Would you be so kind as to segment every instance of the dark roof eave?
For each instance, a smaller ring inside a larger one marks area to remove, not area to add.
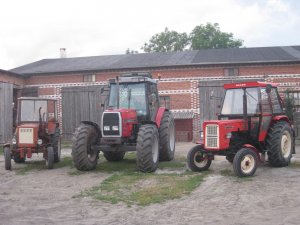
[[[1,74],[2,73],[5,73],[9,75],[12,75],[18,77],[24,78],[24,75],[23,74],[19,74],[14,72],[9,71],[0,69]]]
[[[299,63],[300,65],[300,60],[275,60],[273,61],[258,61],[236,62],[221,62],[213,63],[215,62],[201,63],[196,63],[186,64],[157,66],[149,67],[128,67],[118,68],[104,69],[82,70],[59,71],[47,72],[40,72],[28,73],[16,74],[18,75],[27,77],[37,75],[61,74],[64,73],[81,73],[102,72],[116,72],[124,70],[149,70],[167,68],[189,67],[201,66],[205,67],[212,66],[230,66],[251,65],[264,65],[285,64],[295,64]],[[14,72],[9,72],[12,73]]]

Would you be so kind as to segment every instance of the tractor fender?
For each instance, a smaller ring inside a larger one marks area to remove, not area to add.
[[[252,150],[254,151],[252,152],[255,152],[260,163],[261,162],[262,163],[264,161],[261,160],[260,153],[257,148],[250,144],[244,144],[243,147],[250,148]]]
[[[6,143],[2,145],[4,146],[2,147],[9,147],[10,149],[11,144],[10,143]]]
[[[98,134],[98,138],[101,138],[102,136],[101,130],[98,124],[95,123],[90,121],[81,121],[82,124],[85,124],[93,126],[96,130]]]
[[[278,116],[274,116],[272,119],[273,124],[274,122],[277,123],[279,121],[285,121],[289,123],[291,126],[291,123],[288,117],[284,115],[280,115]]]
[[[160,127],[160,125],[163,115],[165,111],[167,111],[169,110],[164,107],[159,107],[158,111],[157,112],[155,121],[158,128]]]

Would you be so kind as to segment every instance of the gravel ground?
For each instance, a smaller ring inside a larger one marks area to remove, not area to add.
[[[71,176],[67,173],[71,170],[67,167],[50,170],[33,171],[22,175],[16,175],[14,171],[8,171],[4,170],[3,154],[0,158],[0,224],[79,224],[214,224],[273,224],[300,224],[300,168],[291,167],[281,168],[272,168],[266,165],[261,165],[253,178],[241,180],[233,176],[222,175],[221,171],[225,170],[232,171],[232,166],[222,156],[212,162],[211,172],[197,189],[189,195],[180,199],[168,201],[162,204],[154,204],[145,207],[137,206],[128,207],[124,204],[113,204],[105,203],[88,198],[71,198],[82,190],[98,184],[110,175],[105,173],[86,173],[79,176]],[[187,152],[193,145],[192,143],[176,143],[176,157],[186,156]],[[294,155],[293,160],[300,161],[300,148],[296,147],[298,154]],[[64,149],[64,155],[70,155],[70,149]],[[13,163],[13,168],[20,166]]]

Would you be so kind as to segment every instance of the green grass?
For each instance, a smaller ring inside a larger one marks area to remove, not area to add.
[[[105,180],[99,185],[84,191],[75,197],[89,197],[114,204],[117,203],[122,202],[130,206],[134,204],[144,206],[154,203],[161,203],[168,200],[182,197],[184,195],[191,193],[194,189],[198,187],[203,180],[205,174],[194,174],[190,173],[178,174],[148,174],[136,172],[133,173],[129,172],[124,172],[115,174]]]
[[[294,168],[300,168],[300,162],[298,161],[292,161],[289,166],[289,167]]]
[[[45,163],[45,160],[40,160],[42,161],[32,161],[23,163],[24,167],[13,169],[17,175],[24,175],[29,172],[34,171],[47,170]],[[63,157],[60,162],[54,164],[54,168],[52,169],[55,169],[70,166],[68,167],[72,167],[72,158],[70,157]]]
[[[4,154],[3,150],[3,146],[0,146],[0,155],[3,155]]]
[[[72,141],[66,140],[62,140],[61,143],[61,148],[71,148],[72,146]]]

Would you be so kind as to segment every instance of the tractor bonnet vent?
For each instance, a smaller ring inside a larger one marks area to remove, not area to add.
[[[130,73],[125,73],[120,76],[125,77],[133,77],[138,76],[143,77],[147,77],[152,79],[152,77],[151,73],[147,72],[134,72]]]

